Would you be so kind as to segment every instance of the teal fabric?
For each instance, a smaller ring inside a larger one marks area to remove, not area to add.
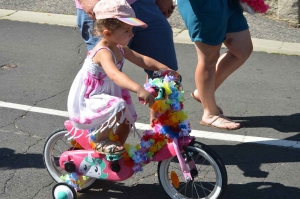
[[[189,32],[189,36],[193,42],[201,42],[210,45],[220,45],[224,41],[226,37],[226,33],[239,32],[245,30],[249,28],[246,19],[243,14],[243,12],[239,5],[237,1],[231,0],[178,0],[178,9],[182,17]]]

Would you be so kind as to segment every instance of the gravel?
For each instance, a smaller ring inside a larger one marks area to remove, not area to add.
[[[259,14],[252,15],[245,13],[245,17],[246,17],[250,28],[251,36],[255,38],[280,41],[287,42],[300,43],[300,28],[296,28],[292,27],[289,23],[282,21],[276,20],[274,17],[266,16]],[[74,15],[76,14],[75,5],[73,0],[53,0],[49,1],[31,0],[0,0],[0,9],[22,10],[29,11],[43,12],[52,13]],[[176,8],[172,16],[168,20],[172,27],[183,30],[186,28],[182,19]]]

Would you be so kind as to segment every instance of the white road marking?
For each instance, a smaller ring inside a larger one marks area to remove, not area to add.
[[[235,142],[246,143],[252,143],[259,144],[276,146],[281,147],[297,148],[298,150],[300,147],[300,143],[296,141],[284,140],[275,139],[271,138],[258,137],[250,136],[238,135],[222,133],[205,131],[196,130],[192,130],[192,131],[191,135],[200,138],[219,140]],[[68,113],[65,111],[61,111],[57,110],[31,106],[19,104],[0,101],[0,107],[7,108],[22,110],[30,112],[34,112],[65,117],[68,117]],[[136,128],[142,130],[146,130],[150,128],[149,124],[140,123],[136,123]]]

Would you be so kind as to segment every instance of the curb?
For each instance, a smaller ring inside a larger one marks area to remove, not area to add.
[[[0,20],[8,20],[26,22],[45,24],[54,25],[74,27],[77,27],[76,20],[76,15],[68,15],[49,13],[44,13],[25,11],[12,10],[0,9]],[[300,55],[300,43],[294,43],[278,41],[261,39],[256,38],[252,38],[253,46],[253,50],[261,52],[274,53],[290,55]],[[177,43],[190,44],[194,44],[191,41],[187,30],[184,30],[173,28],[174,38],[174,42]],[[224,45],[221,47],[225,47]]]

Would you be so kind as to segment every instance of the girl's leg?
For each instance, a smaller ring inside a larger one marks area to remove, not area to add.
[[[97,133],[96,136],[96,142],[99,143],[102,141],[107,140],[109,138],[109,134],[112,130],[115,124],[110,128],[107,128],[103,131],[101,133]],[[123,113],[124,115],[125,109],[123,109],[123,110],[118,113],[117,112],[116,118],[112,118],[110,122],[109,120],[110,123],[114,121],[119,121],[122,115]],[[122,145],[125,144],[121,142],[122,146],[121,144],[119,147],[117,144],[116,149],[116,151],[122,150],[124,149],[124,145],[123,147]],[[103,147],[105,150],[105,147],[113,143],[111,142],[113,141],[108,141]],[[128,132],[126,137],[125,140],[125,142],[128,135],[129,132]],[[122,134],[122,139],[124,139],[123,136]],[[121,137],[120,138],[121,140]]]
[[[119,136],[119,138],[121,145],[124,145],[130,132],[130,130],[132,126],[133,125],[131,125],[127,123],[126,124],[126,120],[116,128],[115,134]]]

